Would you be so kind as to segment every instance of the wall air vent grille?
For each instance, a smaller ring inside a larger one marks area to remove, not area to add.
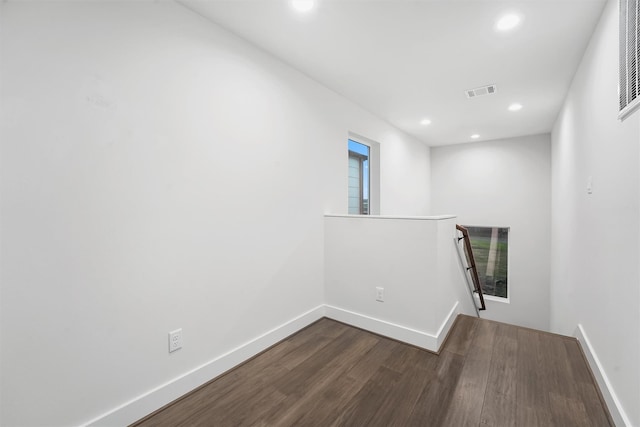
[[[640,100],[638,96],[640,91],[640,36],[638,22],[640,15],[640,2],[637,0],[620,0],[619,4],[620,8],[619,25],[619,63],[620,67],[619,72],[619,119],[623,120],[625,118],[638,108],[640,104]]]
[[[472,89],[466,90],[464,91],[468,99],[475,98],[481,96],[488,95],[496,93],[497,89],[496,85],[489,85],[480,87]]]

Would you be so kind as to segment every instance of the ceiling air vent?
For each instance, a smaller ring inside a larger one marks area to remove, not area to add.
[[[497,89],[496,85],[487,85],[489,86],[484,86],[472,89],[466,90],[465,91],[466,96],[470,99],[473,98],[481,96],[488,95],[496,93]]]

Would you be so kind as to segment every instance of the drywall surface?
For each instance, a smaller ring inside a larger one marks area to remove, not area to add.
[[[550,166],[550,135],[533,136],[432,148],[432,210],[434,214],[450,213],[458,216],[458,222],[463,225],[509,227],[508,303],[487,300],[487,310],[481,313],[484,318],[545,330],[549,330]]]
[[[581,325],[618,399],[629,426],[640,426],[640,314],[639,237],[640,221],[639,198],[639,165],[640,126],[638,112],[623,122],[618,121],[618,2],[611,0],[607,5],[582,61],[552,134],[552,257],[551,280],[551,326],[553,331],[570,335]],[[586,189],[591,180],[592,194]]]
[[[381,215],[427,215],[430,211],[430,203],[429,190],[431,185],[430,180],[430,150],[418,149],[412,144],[402,143],[401,134],[384,134],[384,140],[389,142],[380,146],[382,162],[380,166]]]
[[[381,143],[381,210],[414,215],[427,214],[429,202],[429,148],[397,130],[268,55],[173,2],[72,2],[1,2],[2,107],[1,326],[1,425],[76,425],[90,421],[236,349],[287,323],[324,303],[323,212],[347,212],[347,139],[350,131]],[[169,355],[167,332],[182,327],[184,348]]]
[[[435,338],[455,305],[457,312],[470,314],[474,311],[462,281],[456,281],[451,266],[456,263],[454,250],[455,218],[389,218],[354,216],[326,216],[325,221],[325,299],[327,305],[368,319],[373,322],[384,322],[396,325],[401,329],[415,331]],[[426,345],[418,340],[411,343],[435,351],[439,349],[430,346],[434,340],[426,341]],[[378,301],[377,288],[383,289],[384,301]],[[407,341],[401,336],[389,335],[393,338]],[[366,323],[358,326],[368,329]]]

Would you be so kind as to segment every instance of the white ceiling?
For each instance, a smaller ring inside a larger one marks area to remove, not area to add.
[[[399,128],[432,146],[468,142],[472,133],[480,134],[479,141],[550,132],[578,65],[604,6],[605,0],[347,0],[320,0],[313,11],[304,15],[294,11],[286,0],[179,0],[184,5],[268,52]],[[521,25],[507,34],[495,31],[496,20],[508,11],[515,11],[523,17]],[[498,89],[496,94],[468,100],[463,90],[495,83]],[[513,102],[519,102],[525,107],[515,114],[506,109]],[[424,126],[419,123],[425,116],[432,120],[432,125]]]

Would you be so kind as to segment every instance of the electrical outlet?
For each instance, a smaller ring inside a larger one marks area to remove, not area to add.
[[[169,351],[170,353],[182,348],[182,328],[169,332]]]
[[[376,301],[383,302],[384,302],[384,288],[382,287],[376,287]]]

